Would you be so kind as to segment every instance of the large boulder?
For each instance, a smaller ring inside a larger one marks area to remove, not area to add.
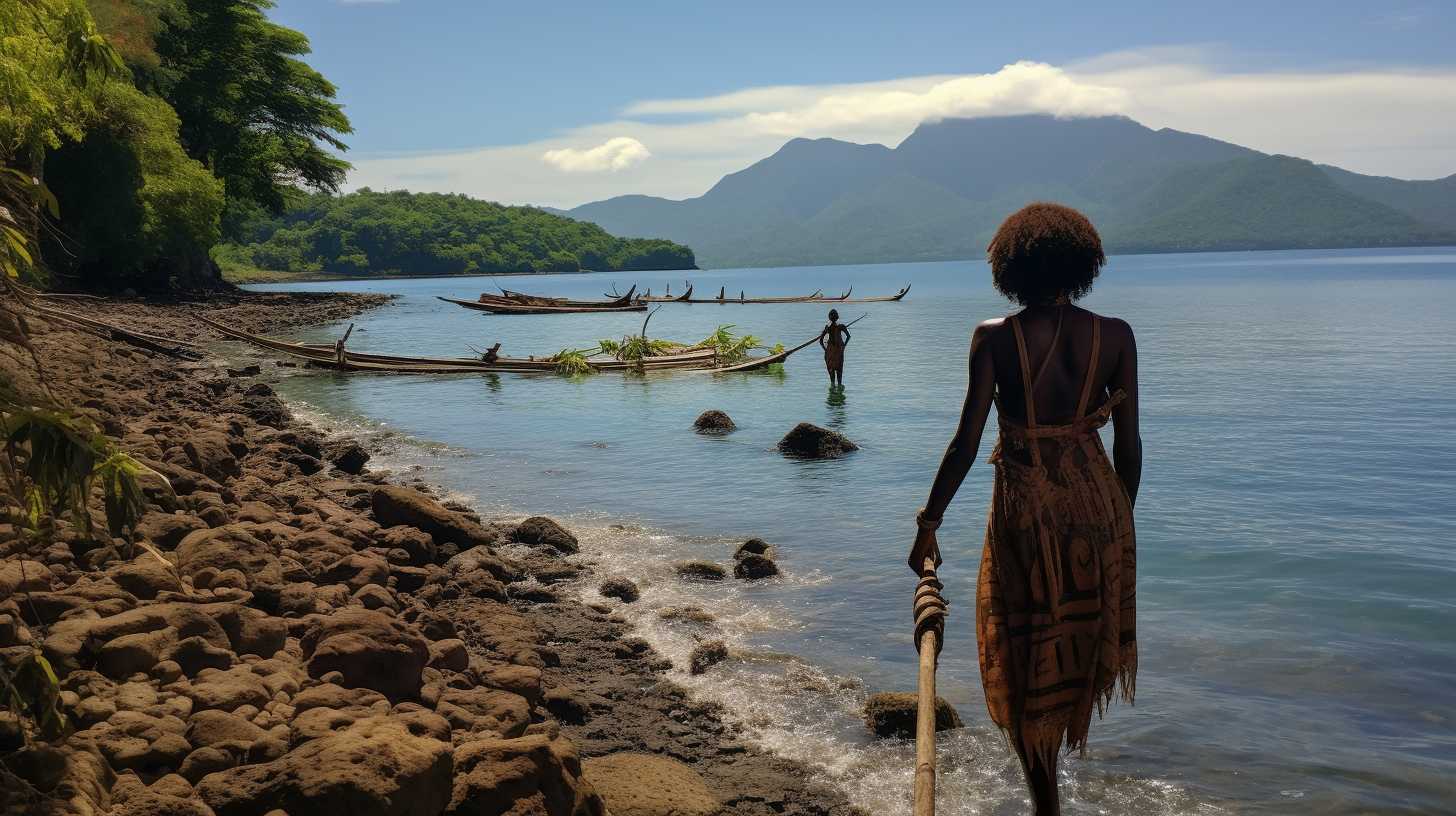
[[[107,574],[117,585],[137,598],[144,600],[154,600],[161,592],[182,592],[183,588],[178,578],[178,573],[173,565],[160,559],[148,552],[144,552],[129,562],[117,564],[107,569]]]
[[[302,637],[300,644],[309,676],[316,678],[337,670],[342,676],[339,684],[346,687],[374,689],[395,700],[417,698],[421,685],[421,675],[429,660],[428,642],[409,626],[382,612],[358,607],[347,607],[316,621]]]
[[[778,449],[787,455],[805,458],[819,459],[836,458],[859,449],[856,444],[837,432],[805,422],[792,429],[778,444]]]
[[[412,733],[404,723],[392,718],[380,717],[363,720],[341,731],[314,738],[276,761],[221,771],[202,778],[196,791],[218,816],[260,816],[277,808],[292,814],[347,814],[351,816],[437,816],[451,800],[453,761],[450,745],[437,739]]]
[[[452,795],[445,813],[451,816],[606,816],[607,811],[600,798],[582,775],[582,764],[574,746],[568,740],[535,734],[515,739],[491,739],[464,743],[455,749],[455,772]]]
[[[197,582],[200,575],[212,576],[232,569],[242,574],[247,588],[280,587],[283,582],[283,570],[279,560],[279,549],[276,543],[265,542],[253,535],[241,525],[233,524],[213,529],[197,530],[185,536],[177,546],[176,559],[181,574]]]
[[[245,666],[237,666],[228,670],[210,673],[194,682],[184,690],[184,694],[192,700],[194,711],[217,710],[230,713],[243,706],[263,707],[272,699],[273,693],[258,675]]]
[[[219,482],[241,475],[241,469],[236,458],[233,438],[219,431],[199,431],[183,444],[184,450],[194,469]]]
[[[195,516],[182,513],[147,512],[139,521],[136,527],[136,534],[140,538],[151,542],[159,548],[165,550],[172,550],[189,534],[195,531],[207,529],[209,525]]]
[[[916,731],[918,695],[914,693],[899,693],[883,692],[870,696],[863,710],[864,721],[877,736],[884,737],[913,738]],[[942,698],[936,697],[936,730],[941,731],[963,727],[962,721],[955,709]]]
[[[502,543],[502,537],[460,514],[450,510],[423,493],[410,488],[390,485],[376,488],[370,496],[375,520],[383,527],[403,525],[414,527],[431,535],[437,544],[452,543],[463,549],[470,547]]]
[[[669,757],[636,753],[619,753],[584,760],[583,770],[587,780],[601,797],[612,816],[711,816],[719,811],[720,804],[698,773],[689,766]]]
[[[534,516],[520,523],[513,534],[513,538],[516,542],[535,547],[544,546],[563,554],[573,554],[579,552],[579,542],[573,535],[552,519],[542,516]]]
[[[446,720],[454,730],[477,734],[482,736],[512,738],[522,736],[530,722],[530,706],[524,697],[510,692],[481,687],[464,689],[448,688],[442,690],[435,711]]]
[[[0,563],[0,598],[9,599],[17,592],[43,592],[51,589],[55,577],[45,564],[37,561],[23,560],[16,559]]]
[[[407,526],[395,526],[382,531],[378,540],[380,546],[390,550],[399,549],[408,554],[410,564],[420,566],[433,563],[436,557],[437,549],[434,539],[430,534],[416,528]]]
[[[716,410],[708,410],[699,415],[693,424],[697,433],[710,435],[725,434],[734,430],[736,426],[732,419],[724,412]]]

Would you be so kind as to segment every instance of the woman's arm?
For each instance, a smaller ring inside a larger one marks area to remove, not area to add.
[[[828,326],[821,330],[821,331],[816,339],[821,348],[827,348],[825,342],[825,338],[827,334],[828,330]]]
[[[843,345],[847,347],[848,342],[852,338],[847,326],[841,329],[843,337]]]
[[[1135,506],[1141,476],[1143,459],[1139,425],[1137,358],[1135,340],[1131,327],[1121,320],[1109,320],[1123,336],[1117,364],[1109,382],[1109,389],[1114,392],[1121,389],[1127,396],[1114,410],[1112,416],[1114,431],[1113,458],[1115,470],[1127,490],[1131,503]]]
[[[977,453],[994,394],[995,376],[993,359],[988,341],[990,334],[1001,321],[997,320],[980,324],[973,333],[969,360],[970,378],[967,394],[958,426],[942,460],[923,511],[923,519],[936,525],[967,475]],[[921,526],[909,558],[910,568],[919,575],[926,557],[934,557],[938,565],[940,561],[934,532]]]

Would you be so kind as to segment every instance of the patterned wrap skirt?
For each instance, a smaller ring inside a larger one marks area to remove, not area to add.
[[[1136,547],[1131,502],[1104,449],[1096,430],[1107,422],[1114,398],[1096,412],[1071,425],[1027,428],[1002,418],[1001,437],[992,459],[997,471],[977,587],[977,637],[982,680],[991,719],[1012,739],[1014,748],[1051,762],[1064,743],[1068,750],[1084,749],[1093,710],[1102,713],[1120,682],[1123,699],[1133,702],[1137,661],[1135,614]]]

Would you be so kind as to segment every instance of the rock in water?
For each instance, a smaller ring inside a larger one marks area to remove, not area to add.
[[[536,516],[527,519],[518,526],[514,535],[514,541],[531,546],[547,546],[563,554],[573,554],[579,552],[579,544],[576,538],[552,519],[542,516]]]
[[[694,423],[695,430],[701,434],[722,434],[730,432],[736,429],[736,425],[726,413],[716,410],[708,410],[699,415]]]
[[[896,693],[884,692],[870,696],[863,710],[865,722],[876,735],[883,737],[913,738],[916,730],[918,696],[914,693]],[[956,710],[942,698],[936,697],[936,730],[941,731],[962,727],[962,722]]]
[[[857,445],[837,432],[805,422],[799,424],[778,443],[778,449],[785,454],[797,457],[819,459],[835,458],[859,449]]]
[[[718,812],[720,805],[697,772],[682,762],[663,756],[632,753],[619,753],[585,760],[582,764],[585,778],[603,799],[612,816],[709,816]]]
[[[758,555],[770,558],[774,558],[774,547],[761,539],[757,538],[752,538],[743,543],[735,552],[733,557],[735,560],[740,560],[748,555]]]
[[[675,569],[680,577],[691,580],[720,581],[726,577],[727,573],[723,567],[707,561],[686,561],[675,564]]]
[[[777,576],[780,572],[774,560],[762,555],[747,554],[736,562],[734,569],[734,576],[739,579],[752,580],[762,579]]]
[[[628,579],[622,578],[613,578],[606,581],[600,586],[599,591],[603,596],[615,598],[627,603],[634,602],[640,598],[640,592],[635,583]]]
[[[696,675],[704,673],[710,668],[728,658],[729,654],[726,644],[720,640],[702,642],[693,649],[690,658],[690,673]]]

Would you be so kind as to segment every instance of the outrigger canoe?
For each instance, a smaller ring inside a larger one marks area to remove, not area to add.
[[[493,373],[550,373],[556,370],[558,362],[548,357],[512,358],[500,356],[488,361],[482,358],[439,358],[360,353],[346,350],[337,345],[296,343],[243,332],[199,315],[199,320],[227,337],[305,361],[311,365],[340,371],[415,374]],[[588,358],[587,363],[594,371],[658,371],[678,369],[712,371],[748,371],[782,361],[796,349],[727,366],[718,366],[716,350],[710,347],[694,347],[637,361],[608,358]]]
[[[851,299],[847,297],[839,300],[840,303],[860,303],[883,302],[897,302],[903,299],[910,289],[912,285],[907,285],[896,294],[889,296],[875,296]]]
[[[626,295],[613,297],[607,301],[576,301],[565,298],[533,295],[501,289],[502,295],[496,296],[485,292],[480,295],[478,302],[502,302],[510,304],[534,306],[600,308],[611,308],[632,305],[636,287],[634,285]]]
[[[769,304],[792,303],[826,303],[830,304],[851,303],[890,302],[901,300],[911,287],[907,286],[894,295],[858,298],[851,298],[852,288],[838,297],[826,296],[819,290],[810,295],[802,296],[746,298],[742,294],[737,298],[726,297],[726,294],[721,287],[717,298],[703,299],[690,299],[674,298],[673,302],[681,302],[701,304]]]
[[[547,305],[522,303],[503,299],[493,300],[470,301],[437,296],[439,300],[455,304],[466,308],[498,314],[550,314],[636,312],[644,311],[648,306],[644,303],[629,303],[622,305]]]
[[[645,295],[640,297],[638,301],[649,303],[680,302],[692,302],[691,297],[693,292],[693,288],[690,283],[683,294],[677,296],[667,295],[657,296],[651,295],[650,291]]]

